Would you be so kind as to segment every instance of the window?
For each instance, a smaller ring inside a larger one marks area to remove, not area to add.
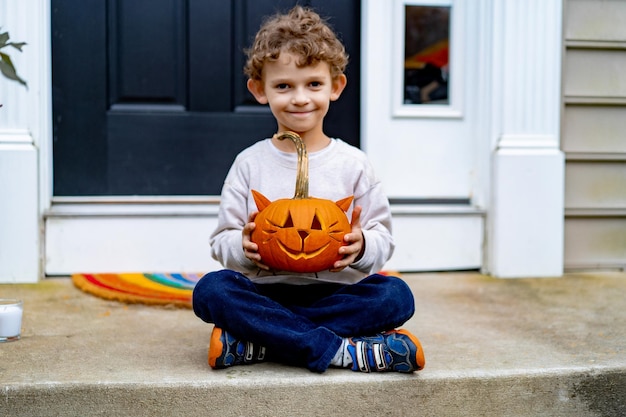
[[[394,27],[396,27],[393,70],[394,74],[394,100],[393,111],[395,117],[460,117],[463,91],[462,80],[462,25],[458,5],[452,0],[396,0],[395,21]]]
[[[449,104],[448,93],[450,13],[450,6],[429,6],[405,5],[405,14],[404,67],[404,104]]]

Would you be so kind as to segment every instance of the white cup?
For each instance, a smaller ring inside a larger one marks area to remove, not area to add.
[[[23,307],[23,303],[21,300],[13,299],[0,299],[0,343],[19,340],[21,336],[21,330]]]

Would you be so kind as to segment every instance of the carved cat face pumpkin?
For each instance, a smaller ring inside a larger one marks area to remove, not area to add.
[[[308,157],[305,145],[299,135],[293,132],[282,132],[274,136],[280,140],[287,138],[293,141],[296,148],[298,159],[295,194],[293,199],[280,199],[272,202],[256,190],[251,191],[259,212],[255,219],[256,226],[251,235],[251,240],[258,245],[261,262],[273,269],[278,270],[305,273],[318,272],[332,268],[334,263],[341,258],[337,250],[344,244],[343,237],[352,230],[345,212],[349,209],[353,196],[335,202],[325,199],[308,197]]]
[[[258,246],[263,263],[274,269],[295,272],[317,272],[330,269],[337,260],[342,259],[337,250],[344,244],[343,238],[346,233],[350,232],[351,226],[345,213],[349,209],[353,196],[334,202],[330,200],[316,198],[294,199],[282,199],[271,202],[259,192],[251,190],[259,212],[255,219],[256,227],[252,234],[251,238]]]

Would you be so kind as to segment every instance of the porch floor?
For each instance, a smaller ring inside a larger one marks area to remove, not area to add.
[[[0,285],[0,296],[24,299],[23,339],[0,346],[0,416],[258,416],[377,415],[400,416],[625,416],[626,408],[626,272],[566,274],[563,278],[500,280],[474,273],[431,273],[402,275],[415,291],[417,314],[404,326],[420,337],[427,357],[426,369],[413,375],[389,374],[362,374],[334,368],[320,375],[302,369],[273,364],[260,364],[213,371],[207,365],[207,348],[211,327],[197,319],[191,310],[129,305],[103,300],[77,290],[68,278],[48,279],[33,285]]]

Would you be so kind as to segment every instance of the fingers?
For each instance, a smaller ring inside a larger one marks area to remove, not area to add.
[[[354,207],[352,214],[351,222],[352,228],[356,227],[361,228],[360,219],[361,214],[362,210],[362,206],[358,205]]]
[[[251,235],[256,227],[254,220],[258,212],[253,212],[249,217],[249,221],[242,230],[242,245],[245,257],[254,262],[257,267],[264,270],[268,270],[270,269],[267,265],[263,264],[260,254],[258,252],[258,245],[251,240]]]
[[[354,263],[361,257],[364,250],[364,239],[362,234],[360,231],[357,233],[352,233],[343,237],[347,244],[339,248],[339,253],[343,258],[335,262],[330,272],[337,272]]]
[[[354,251],[350,250],[350,252],[345,255],[341,260],[335,262],[332,269],[329,270],[332,272],[338,272],[344,269],[348,266],[355,262],[358,255],[360,251],[356,250]],[[348,246],[345,246],[341,249],[348,248]]]

